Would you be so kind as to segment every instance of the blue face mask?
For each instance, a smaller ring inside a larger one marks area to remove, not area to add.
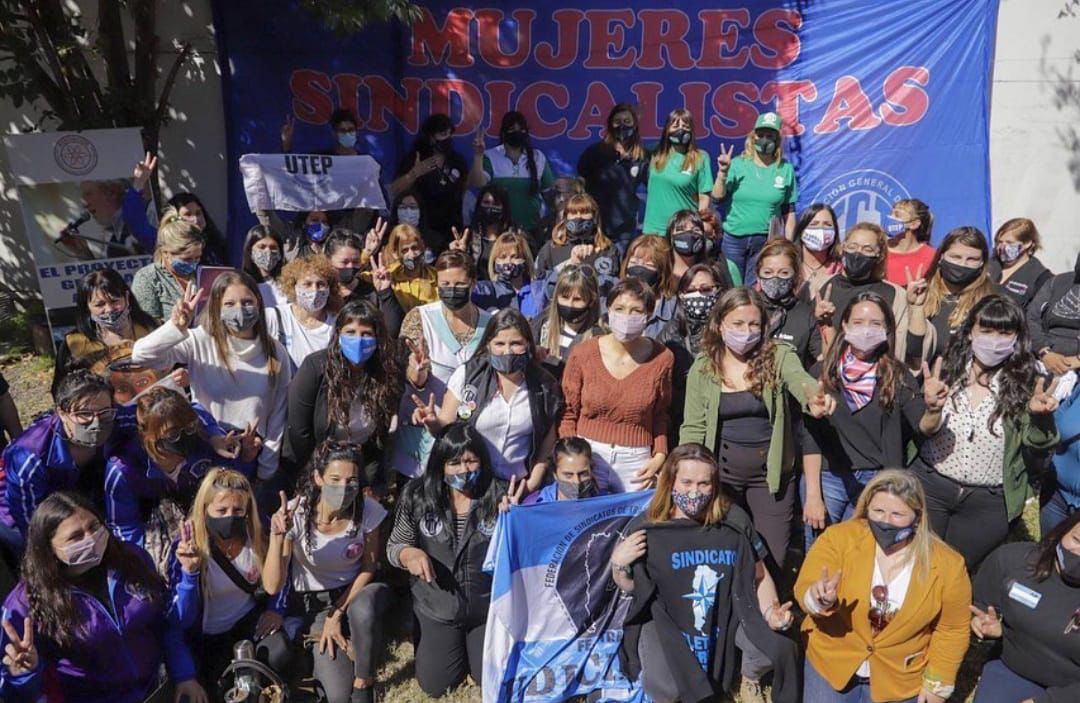
[[[314,242],[321,242],[327,235],[330,229],[326,224],[319,222],[306,224],[304,230],[308,239]]]
[[[194,275],[197,271],[198,267],[198,263],[191,262],[180,259],[173,259],[171,263],[172,270],[179,276],[186,278]]]
[[[353,364],[358,365],[366,363],[373,355],[378,345],[378,341],[376,337],[366,336],[347,335],[338,337],[342,355]]]
[[[448,486],[458,491],[468,493],[475,487],[479,480],[480,476],[480,470],[471,470],[463,473],[455,474],[448,474],[444,475],[444,480]]]

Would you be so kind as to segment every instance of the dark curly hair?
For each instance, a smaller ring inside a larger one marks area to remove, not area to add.
[[[710,369],[719,384],[723,384],[722,360],[726,349],[722,336],[722,320],[735,308],[751,305],[759,310],[762,324],[761,341],[749,353],[747,374],[750,385],[749,391],[757,398],[762,398],[766,388],[774,386],[776,382],[775,353],[775,343],[767,334],[768,314],[762,296],[754,290],[744,287],[737,287],[724,292],[713,308],[701,341],[701,352],[710,362]]]
[[[361,300],[348,303],[338,312],[328,350],[325,376],[327,385],[329,417],[340,428],[348,428],[353,399],[360,399],[369,417],[375,422],[377,436],[388,432],[399,402],[403,381],[403,370],[393,341],[388,333],[382,313],[369,302]],[[344,326],[355,323],[371,327],[378,342],[377,350],[368,361],[358,366],[348,361],[341,352],[339,336]]]
[[[301,480],[299,491],[299,505],[304,510],[304,541],[309,551],[314,549],[315,520],[318,512],[316,508],[321,497],[321,489],[315,480],[315,475],[323,476],[328,465],[335,461],[342,461],[351,463],[355,466],[357,478],[363,489],[363,462],[361,450],[357,445],[327,441],[316,449]],[[350,538],[355,537],[361,528],[364,502],[362,492],[358,492],[353,504],[351,517],[352,525],[346,535]]]

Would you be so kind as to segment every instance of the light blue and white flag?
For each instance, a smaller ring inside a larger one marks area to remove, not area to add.
[[[589,701],[641,700],[641,693],[622,675],[617,655],[622,636],[622,624],[630,601],[613,584],[609,571],[609,559],[628,522],[646,507],[653,493],[648,491],[516,507],[499,519],[484,568],[493,573],[491,602],[487,624],[483,668],[483,703],[521,703],[556,702],[596,692]]]

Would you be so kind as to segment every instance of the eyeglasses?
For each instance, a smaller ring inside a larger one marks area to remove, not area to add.
[[[588,264],[566,264],[560,271],[560,275],[567,273],[578,273],[582,275],[597,278],[597,273],[594,267]]]
[[[178,442],[182,437],[196,434],[196,428],[186,427],[188,428],[179,428],[163,435],[163,438],[168,441],[174,443]]]
[[[881,251],[878,247],[870,245],[859,246],[854,244],[850,245],[845,244],[841,250],[845,253],[861,253],[867,256],[878,256]]]
[[[115,408],[110,407],[96,410],[81,410],[71,411],[68,413],[75,422],[81,425],[89,425],[96,419],[103,421],[110,421],[114,419],[116,414]]]
[[[874,585],[871,593],[874,603],[867,615],[875,635],[883,630],[893,618],[896,612],[891,606],[889,599],[889,592],[887,584]]]

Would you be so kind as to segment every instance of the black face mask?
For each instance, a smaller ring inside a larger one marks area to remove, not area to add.
[[[527,134],[523,131],[508,131],[502,135],[504,144],[513,148],[522,148],[525,144],[527,140]]]
[[[637,128],[632,126],[618,126],[613,129],[613,134],[618,142],[625,144],[626,142],[630,141],[637,132]]]
[[[433,140],[432,146],[434,151],[445,154],[452,152],[452,143],[450,138],[441,139]]]
[[[702,253],[705,249],[705,240],[704,236],[695,232],[685,232],[673,235],[672,240],[674,249],[678,254],[685,255],[696,255]]]
[[[692,133],[688,130],[676,130],[668,134],[671,144],[681,146],[690,144]]]
[[[182,432],[179,438],[174,442],[167,439],[162,439],[158,440],[157,444],[159,451],[165,452],[183,457],[190,457],[198,453],[202,444],[201,438],[195,432]]]
[[[592,242],[594,236],[595,224],[595,220],[576,217],[566,219],[565,224],[568,237],[571,241],[586,242]]]
[[[481,220],[486,223],[496,223],[502,221],[503,207],[499,206],[482,205],[480,208],[479,213]]]
[[[659,281],[660,276],[659,272],[644,266],[636,265],[627,267],[627,276],[638,279],[653,289]]]
[[[561,479],[556,479],[558,493],[570,500],[574,500],[592,497],[597,495],[598,488],[594,479],[590,478],[577,482],[566,481]]]
[[[242,538],[246,536],[247,520],[245,516],[207,516],[207,528],[210,535],[221,540],[226,540],[236,538]]]
[[[1059,543],[1057,549],[1058,564],[1062,578],[1069,586],[1080,587],[1080,556],[1066,549]]]
[[[901,527],[894,526],[888,523],[874,521],[868,519],[868,523],[876,541],[883,550],[887,550],[909,539],[914,535],[915,529],[914,524]]]
[[[856,252],[844,252],[842,257],[844,272],[848,279],[852,281],[862,281],[870,277],[879,262],[879,257],[873,256],[869,256]]]
[[[979,276],[982,267],[971,267],[963,266],[941,258],[938,265],[943,279],[948,283],[961,286],[965,286],[971,283]]]
[[[445,286],[440,286],[438,289],[439,298],[446,307],[452,310],[458,310],[464,307],[469,301],[471,292],[469,288]]]
[[[588,307],[574,307],[557,303],[557,308],[560,319],[565,322],[576,323],[584,317],[588,311]]]

